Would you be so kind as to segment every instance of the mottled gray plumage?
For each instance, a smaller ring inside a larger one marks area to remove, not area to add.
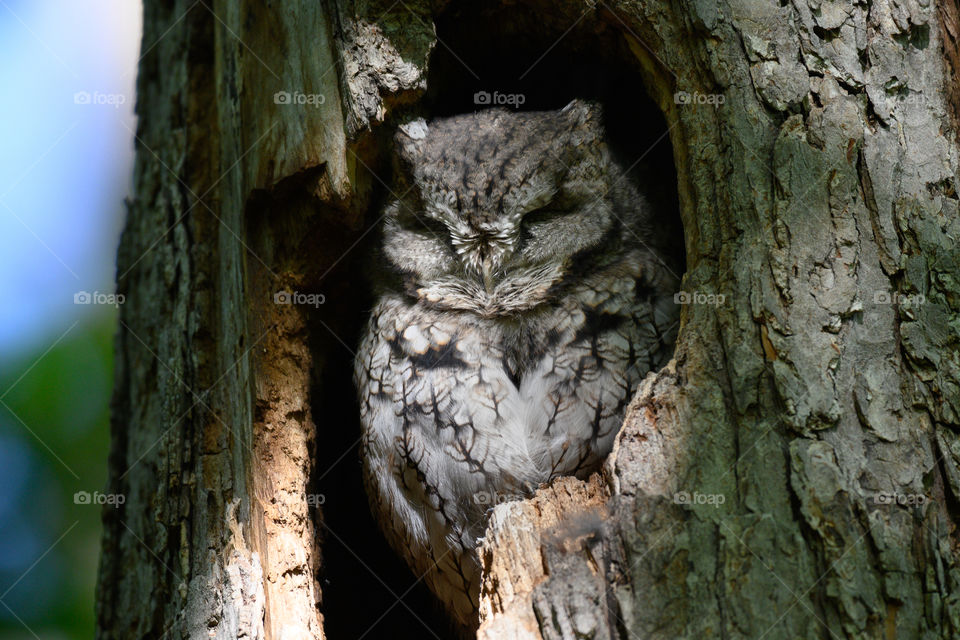
[[[479,572],[474,541],[483,534],[487,510],[497,501],[523,495],[559,475],[585,476],[596,470],[609,451],[638,380],[670,355],[677,314],[672,295],[678,284],[657,253],[658,221],[606,150],[599,107],[576,100],[560,112],[513,113],[495,110],[402,126],[396,136],[397,172],[393,199],[386,205],[378,299],[356,361],[355,375],[361,404],[365,480],[373,511],[389,541],[464,627],[475,626]]]

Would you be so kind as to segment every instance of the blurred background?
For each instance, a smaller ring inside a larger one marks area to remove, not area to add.
[[[112,385],[112,343],[119,301],[113,298],[116,250],[132,179],[135,85],[141,29],[141,6],[138,0],[0,0],[0,194],[0,388],[0,639],[92,638],[94,596],[99,547],[100,519],[106,475],[109,403]]]

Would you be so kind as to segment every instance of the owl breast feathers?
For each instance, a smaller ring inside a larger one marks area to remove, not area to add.
[[[362,450],[366,488],[374,514],[389,541],[464,628],[476,626],[479,568],[474,546],[484,530],[487,511],[498,502],[525,495],[559,475],[585,476],[596,470],[609,452],[637,382],[670,356],[678,311],[672,297],[678,283],[659,252],[657,219],[606,149],[599,106],[576,100],[561,111],[517,113],[494,110],[402,126],[396,136],[394,198],[385,207],[377,301],[354,366],[363,429]]]

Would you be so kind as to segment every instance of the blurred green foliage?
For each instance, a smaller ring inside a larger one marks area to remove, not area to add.
[[[101,510],[110,506],[78,504],[77,492],[104,492],[109,441],[109,407],[113,370],[113,337],[117,314],[111,308],[88,309],[92,312],[66,332],[54,345],[55,335],[46,348],[12,362],[0,361],[0,528],[0,638],[87,639],[93,636],[95,587],[101,529]]]

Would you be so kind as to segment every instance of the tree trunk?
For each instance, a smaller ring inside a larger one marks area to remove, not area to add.
[[[338,638],[325,624],[336,582],[320,591],[330,543],[348,544],[317,491],[344,475],[357,427],[348,401],[350,337],[364,307],[352,266],[373,235],[384,135],[397,114],[445,99],[443,93],[494,89],[558,54],[633,69],[663,114],[672,145],[686,249],[682,324],[673,361],[642,383],[603,475],[587,483],[565,478],[527,501],[497,506],[480,550],[484,569],[481,638],[952,638],[960,634],[957,515],[960,503],[960,264],[957,184],[960,32],[957,5],[916,0],[789,0],[589,1],[502,0],[479,7],[444,1],[274,3],[145,0],[135,191],[118,257],[118,291],[126,295],[118,336],[109,491],[127,495],[122,508],[106,510],[98,596],[98,638]],[[533,53],[514,69],[509,47],[487,68],[488,44],[523,41]]]

